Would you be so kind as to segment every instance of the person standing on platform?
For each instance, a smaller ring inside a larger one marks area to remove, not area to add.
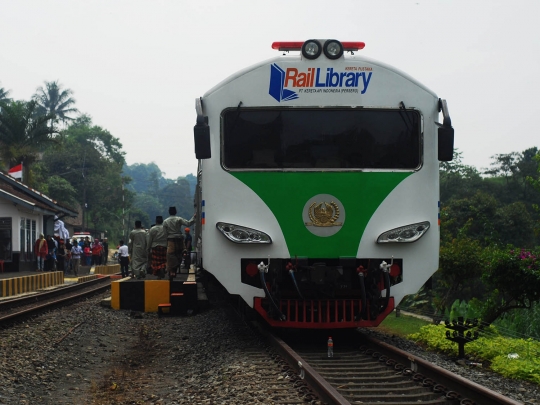
[[[149,235],[148,242],[148,256],[153,275],[157,276],[160,280],[164,277],[167,260],[167,236],[163,226],[163,216],[156,216],[156,225],[151,228],[148,234]]]
[[[122,278],[128,277],[129,275],[129,252],[127,244],[126,246],[123,240],[120,240],[119,244],[118,253],[121,270]]]
[[[169,207],[169,217],[162,223],[167,236],[167,263],[166,268],[170,281],[175,277],[182,261],[182,256],[184,249],[184,241],[181,226],[191,226],[195,221],[195,213],[189,221],[181,217],[176,216],[176,207]]]
[[[101,244],[97,238],[95,238],[91,248],[92,256],[92,264],[95,266],[101,265],[101,258],[103,249]]]
[[[45,263],[45,271],[54,271],[55,257],[55,253],[56,245],[51,235],[47,235],[46,240],[48,248],[48,252]]]
[[[187,228],[184,229],[185,235],[184,237],[185,241],[185,251],[184,262],[185,268],[189,271],[191,264],[192,239],[192,237],[190,233],[190,228],[185,227]]]
[[[65,273],[65,262],[67,253],[64,241],[65,240],[61,239],[59,245],[58,250],[56,255],[57,259],[57,270]]]
[[[70,240],[68,238],[66,242],[65,241],[66,256],[64,273],[66,274],[70,271],[71,267],[71,250],[73,246]]]
[[[84,255],[84,260],[81,261],[87,266],[91,266],[92,262],[92,258],[91,243],[89,237],[87,236],[83,242],[83,246],[82,247]]]
[[[34,247],[34,253],[37,259],[37,271],[43,272],[44,270],[45,263],[48,252],[48,247],[47,242],[44,237],[44,234],[40,234],[40,238],[36,240]]]
[[[146,278],[146,267],[148,259],[147,256],[147,236],[146,232],[142,227],[141,221],[135,221],[135,229],[132,230],[129,236],[129,242],[128,246],[132,272],[132,276],[138,279]]]
[[[108,238],[105,237],[102,244],[103,248],[103,255],[102,264],[107,266],[109,250],[108,243]]]
[[[80,268],[81,256],[83,255],[83,251],[81,247],[77,244],[77,240],[73,238],[73,245],[71,251],[71,258],[72,268],[74,276],[78,277],[79,266]]]

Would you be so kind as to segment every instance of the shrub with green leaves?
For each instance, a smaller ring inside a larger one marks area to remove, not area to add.
[[[492,370],[509,378],[529,380],[540,384],[540,342],[532,339],[518,339],[501,336],[493,325],[480,332],[481,336],[476,340],[472,341],[465,346],[466,356],[477,361],[490,361]],[[458,356],[458,345],[446,338],[447,328],[443,325],[428,325],[423,327],[416,333],[409,335],[408,338],[432,350],[454,356]]]

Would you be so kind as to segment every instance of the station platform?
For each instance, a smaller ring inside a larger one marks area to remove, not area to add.
[[[158,279],[156,276],[148,275],[143,279],[124,278],[111,283],[111,296],[107,303],[102,304],[117,310],[121,309],[145,312],[157,312],[161,314],[170,314],[175,313],[180,315],[196,311],[207,302],[202,285],[196,281],[195,269],[191,268],[188,273],[187,269],[182,270],[171,282],[169,279]]]
[[[113,274],[117,266],[119,271],[119,265],[113,265],[109,266],[80,266],[77,277],[69,273],[65,274],[61,271],[40,272],[36,271],[6,272],[0,273],[0,300],[20,295],[36,293],[41,290],[57,287],[68,284],[85,282],[95,278],[102,277],[106,274]],[[97,269],[97,273],[95,272],[97,267],[102,267]]]
[[[64,273],[56,271],[52,272],[22,272],[0,273],[0,299],[11,297],[23,294],[33,293],[43,289],[55,286],[59,286],[64,284]]]

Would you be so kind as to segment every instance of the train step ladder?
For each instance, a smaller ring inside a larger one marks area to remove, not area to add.
[[[171,313],[177,315],[183,315],[187,312],[186,303],[186,298],[183,292],[173,292],[170,296],[171,309]]]
[[[171,308],[171,304],[169,303],[165,303],[161,304],[158,304],[158,316],[160,317],[164,315],[171,315],[172,313]],[[164,309],[166,309],[166,312],[164,312]]]

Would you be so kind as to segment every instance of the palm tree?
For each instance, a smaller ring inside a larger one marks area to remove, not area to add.
[[[7,168],[12,167],[22,162],[25,172],[28,173],[28,169],[38,158],[38,154],[42,147],[50,143],[56,143],[55,135],[58,131],[54,124],[48,126],[48,121],[54,118],[53,114],[37,115],[38,103],[32,100],[28,102],[24,101],[14,101],[10,103],[0,103],[2,109],[0,112],[0,159]],[[22,178],[28,178],[27,175]]]
[[[0,87],[0,113],[2,110],[2,106],[3,104],[11,102],[11,100],[8,96],[10,92],[9,90],[6,90],[2,87]]]
[[[75,100],[70,96],[74,93],[69,89],[62,89],[62,85],[58,81],[45,82],[45,87],[39,87],[33,98],[37,103],[38,106],[37,113],[41,115],[53,114],[56,121],[61,121],[65,123],[74,119],[68,115],[78,113],[78,109],[74,108]]]
[[[2,87],[0,87],[0,103],[6,103],[11,101],[11,100],[8,96],[10,92],[9,90],[6,90]]]

